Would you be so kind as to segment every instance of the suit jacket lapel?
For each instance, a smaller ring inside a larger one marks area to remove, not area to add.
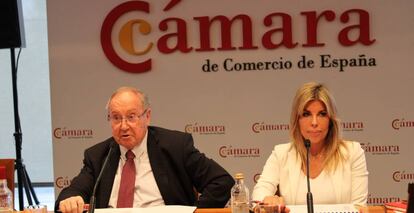
[[[114,148],[113,152],[108,162],[107,167],[102,175],[101,180],[99,187],[99,194],[97,197],[97,207],[103,208],[107,208],[112,190],[112,188],[115,176],[118,168],[120,157],[120,149],[118,145],[117,144]],[[115,141],[112,142],[115,143]]]
[[[296,204],[296,200],[297,188],[299,184],[300,179],[301,165],[299,158],[296,154],[294,150],[295,149],[291,149],[288,154],[287,164],[289,172],[290,192],[289,194],[291,195],[290,200],[294,202],[293,204]]]
[[[345,187],[350,187],[344,179],[344,167],[342,162],[341,161],[338,165],[337,169],[335,169],[332,175],[332,183],[335,187],[333,189],[335,192],[336,199],[337,203],[342,203],[342,192],[346,190],[342,189]]]
[[[159,189],[165,204],[170,204],[171,193],[170,190],[173,186],[169,186],[169,184],[167,170],[165,163],[165,160],[163,160],[163,155],[158,145],[158,141],[155,135],[154,134],[153,130],[149,129],[148,128],[147,148],[149,160],[158,188]]]

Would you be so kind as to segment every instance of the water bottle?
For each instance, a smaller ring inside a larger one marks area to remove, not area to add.
[[[244,178],[243,173],[237,173],[235,176],[235,184],[232,188],[231,191],[231,207],[232,213],[249,213],[249,191],[245,184],[244,183]]]
[[[12,193],[8,187],[7,184],[6,173],[6,169],[4,166],[0,166],[0,213],[13,213],[13,204]]]

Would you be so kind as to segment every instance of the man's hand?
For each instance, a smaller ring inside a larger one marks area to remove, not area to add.
[[[61,201],[59,204],[59,210],[63,213],[82,213],[84,208],[84,201],[82,197],[80,196],[73,196],[75,197],[70,197],[66,199]]]

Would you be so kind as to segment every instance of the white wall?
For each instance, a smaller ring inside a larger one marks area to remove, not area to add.
[[[23,136],[22,149],[22,157],[28,173],[32,182],[52,182],[53,178],[52,169],[53,165],[52,160],[51,127],[49,77],[47,39],[46,0],[23,0],[23,10],[26,46],[22,50],[18,67],[17,80],[17,84],[19,107],[19,111]],[[0,158],[15,158],[15,141],[13,135],[15,131],[14,122],[13,97],[12,86],[10,51],[9,49],[0,49],[0,146]],[[16,49],[16,57],[18,50]]]

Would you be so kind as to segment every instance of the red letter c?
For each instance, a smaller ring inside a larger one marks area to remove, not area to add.
[[[139,1],[131,1],[120,4],[116,7],[108,14],[103,23],[101,31],[101,45],[106,56],[114,65],[122,70],[133,73],[137,73],[146,72],[151,70],[151,58],[145,61],[140,63],[130,63],[124,60],[120,57],[116,53],[112,44],[111,37],[112,29],[117,19],[124,14],[131,11],[136,10],[145,12],[149,14],[149,5],[147,2]]]

